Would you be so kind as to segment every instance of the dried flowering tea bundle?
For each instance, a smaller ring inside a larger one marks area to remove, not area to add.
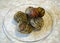
[[[20,20],[21,21],[27,22],[27,15],[24,13],[20,11],[19,11],[14,15],[14,19],[18,24]]]
[[[23,22],[19,24],[19,31],[24,34],[28,34],[32,32],[33,31],[33,27],[29,24],[25,22]]]
[[[42,18],[36,18],[38,19],[34,18],[36,19],[31,19],[30,24],[31,22],[31,24],[34,28],[34,30],[41,30],[42,26],[43,28],[44,22]]]
[[[42,17],[43,17],[45,13],[45,9],[44,9],[40,7],[36,8],[38,9],[39,15],[37,16]]]

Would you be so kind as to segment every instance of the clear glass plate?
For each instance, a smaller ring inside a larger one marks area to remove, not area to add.
[[[52,32],[53,31],[54,25],[56,24],[56,18],[55,18],[56,17],[54,12],[53,9],[49,8],[47,5],[46,6],[41,5],[41,6],[38,5],[38,4],[21,4],[20,6],[17,6],[12,8],[10,8],[10,10],[8,11],[7,15],[6,14],[3,21],[3,26],[4,28],[3,29],[8,38],[9,37],[11,40],[15,40],[15,41],[23,41],[23,42],[36,42],[37,41],[43,40],[48,37]],[[16,30],[17,29],[16,27],[17,27],[16,23],[15,23],[13,18],[14,18],[14,15],[17,11],[23,11],[24,12],[27,7],[29,7],[29,6],[33,6],[33,7],[43,7],[45,9],[45,14],[43,18],[44,21],[44,25],[40,31],[37,31],[37,32],[32,32],[31,34],[22,34]],[[46,6],[47,6],[47,7]],[[51,6],[50,7],[51,7]]]

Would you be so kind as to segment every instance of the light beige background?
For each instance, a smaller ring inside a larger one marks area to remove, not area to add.
[[[39,3],[43,3],[47,1],[53,1],[51,2],[56,3],[56,5],[60,8],[60,0],[41,0],[43,1],[39,0],[0,0],[0,43],[17,43],[13,41],[8,39],[3,32],[2,27],[2,25],[3,17],[7,15],[6,14],[10,8],[17,6],[18,6],[23,3],[29,3],[27,2],[31,3],[31,2],[39,4]],[[60,43],[60,20],[58,18],[57,25],[55,25],[59,28],[55,30],[54,33],[52,33],[49,37],[51,38],[48,38],[45,40],[41,42],[42,43]],[[38,42],[35,43],[40,43],[40,41]],[[60,19],[60,15],[58,15],[59,17]],[[22,43],[24,42],[20,42],[18,43]],[[25,42],[28,43],[30,42]],[[60,10],[60,9],[59,9],[59,10]]]

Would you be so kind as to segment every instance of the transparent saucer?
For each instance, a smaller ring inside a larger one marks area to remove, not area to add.
[[[7,14],[8,15],[5,15],[3,22],[3,28],[4,32],[8,38],[10,38],[12,40],[26,42],[34,42],[38,41],[43,40],[49,36],[52,32],[55,24],[56,23],[55,20],[56,22],[55,14],[53,10],[53,9],[48,8],[48,6],[46,9],[46,6],[41,6],[34,4],[22,4],[22,5],[11,8],[9,10]],[[19,32],[15,29],[18,29],[16,28],[17,26],[13,18],[14,18],[14,14],[18,11],[20,11],[24,12],[27,7],[30,7],[28,6],[39,7],[43,7],[45,10],[45,15],[43,16],[44,24],[41,30],[36,32],[32,32],[29,34],[23,34]]]

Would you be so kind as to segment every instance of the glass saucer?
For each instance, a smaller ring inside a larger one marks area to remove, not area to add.
[[[54,15],[56,14],[53,12],[53,8],[52,10],[48,8],[47,9],[45,5],[44,7],[42,6],[41,6],[34,4],[20,4],[22,5],[11,8],[10,9],[7,14],[8,15],[5,15],[3,22],[3,28],[4,32],[8,38],[11,38],[9,39],[17,41],[30,42],[34,42],[38,41],[43,40],[49,36],[52,32],[54,26],[56,22],[55,23],[56,19]],[[24,12],[27,7],[30,7],[28,6],[38,7],[43,7],[45,10],[45,15],[43,16],[44,24],[41,30],[36,32],[32,32],[29,34],[23,34],[17,31],[16,28],[17,26],[13,18],[14,18],[14,14],[18,11],[20,11]]]

